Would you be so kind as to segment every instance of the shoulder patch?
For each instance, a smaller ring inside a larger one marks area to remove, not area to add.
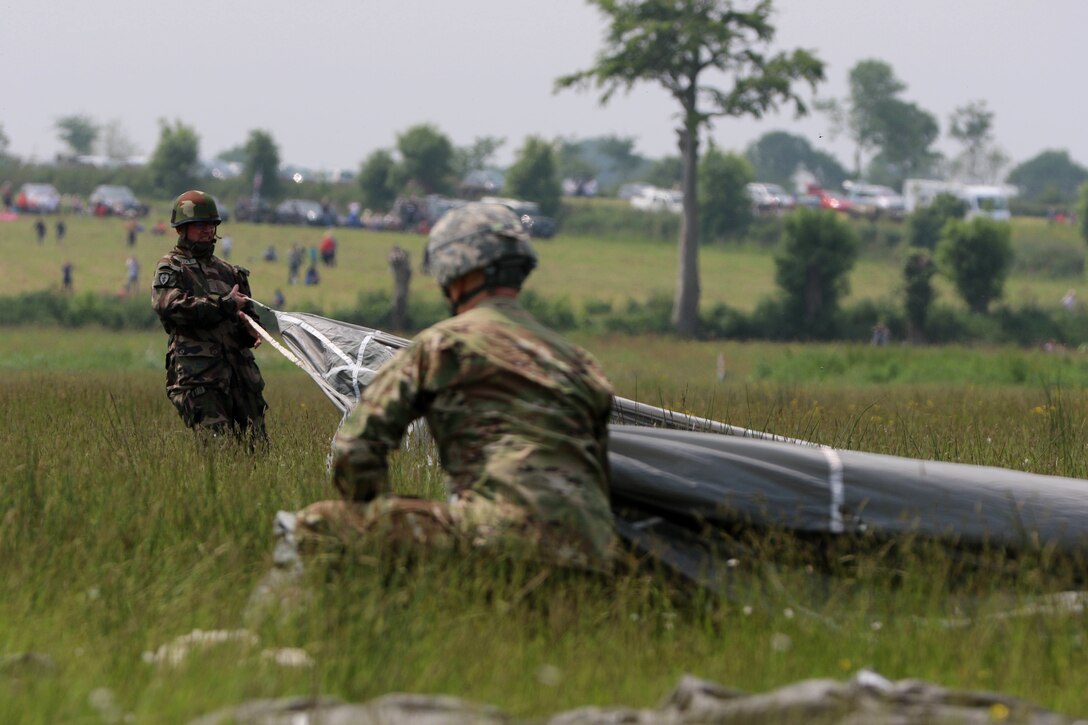
[[[179,286],[180,268],[168,263],[163,263],[157,267],[153,284],[154,288],[170,288]]]
[[[250,274],[250,270],[244,267],[240,266],[235,266],[235,270],[238,274],[244,278],[248,278]]]

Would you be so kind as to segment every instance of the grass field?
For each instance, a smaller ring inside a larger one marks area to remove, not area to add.
[[[232,262],[251,268],[254,297],[268,303],[278,287],[285,294],[288,306],[312,305],[328,311],[353,307],[360,292],[393,289],[386,258],[392,244],[399,244],[409,251],[417,268],[426,239],[420,235],[338,228],[335,233],[341,245],[337,268],[318,267],[323,279],[318,286],[287,285],[287,251],[296,240],[306,248],[317,246],[324,231],[318,228],[227,223],[219,233],[233,237]],[[60,288],[61,266],[67,260],[73,263],[75,290],[118,295],[125,285],[125,258],[135,253],[148,290],[156,261],[173,245],[172,230],[165,237],[142,233],[135,247],[127,247],[123,220],[80,217],[68,219],[68,233],[62,245],[54,241],[51,217],[45,245],[36,244],[30,216],[0,223],[0,276],[5,294]],[[565,298],[578,308],[589,299],[621,304],[629,299],[643,301],[654,294],[671,297],[675,288],[677,261],[676,244],[643,240],[595,239],[560,235],[554,239],[536,244],[542,262],[526,286],[547,298]],[[775,294],[773,251],[749,246],[733,247],[714,245],[700,249],[702,303],[705,308],[720,302],[748,312],[762,299]],[[900,299],[901,272],[896,254],[861,257],[850,276],[851,294],[844,300],[848,304],[863,299]],[[1083,262],[1083,249],[1071,227],[1047,227],[1042,220],[1017,220],[1013,235],[1018,250],[1032,258],[1053,258],[1057,248]],[[1016,273],[1006,283],[1006,299],[1013,304],[1031,302],[1055,308],[1066,290],[1081,283],[1080,277]],[[440,296],[432,281],[417,273],[412,282],[413,299],[437,302]],[[945,280],[937,278],[938,301],[955,303],[955,295]],[[271,244],[279,253],[278,262],[263,262],[262,254]],[[144,220],[149,227],[161,216],[161,209]],[[1039,254],[1034,251],[1043,241],[1047,247]]]
[[[164,333],[22,327],[0,330],[0,722],[39,723],[121,721],[174,724],[249,698],[325,693],[358,702],[394,691],[450,694],[498,706],[516,717],[536,717],[584,705],[654,706],[685,672],[755,693],[810,677],[844,678],[867,666],[892,679],[916,677],[959,688],[1003,691],[1070,715],[1088,715],[1088,657],[1084,614],[997,617],[1044,594],[1083,586],[1084,566],[1036,553],[998,569],[968,567],[945,551],[905,545],[893,551],[840,551],[826,579],[790,537],[754,537],[749,543],[764,558],[739,572],[734,598],[716,598],[645,572],[603,580],[549,575],[509,562],[435,556],[410,566],[380,556],[334,573],[314,572],[308,607],[264,619],[247,616],[248,595],[271,566],[271,516],[331,495],[324,462],[339,416],[311,380],[265,345],[256,352],[268,384],[270,453],[252,458],[229,446],[200,449],[163,394]],[[999,348],[921,348],[680,341],[670,338],[577,335],[572,336],[601,359],[620,396],[849,449],[987,465],[1088,479],[1088,355]],[[221,229],[235,239],[232,261],[252,267],[255,296],[266,301],[279,286],[292,306],[350,307],[361,291],[391,288],[385,257],[394,241],[409,249],[418,264],[423,237],[339,229],[341,261],[317,287],[286,287],[286,251],[292,241],[316,246],[322,230],[230,224]],[[76,290],[117,294],[124,282],[124,258],[135,251],[147,279],[171,240],[145,234],[129,249],[119,220],[73,219],[63,247],[50,236],[38,247],[26,218],[0,224],[2,294],[58,288],[62,261],[74,262]],[[529,286],[545,297],[619,302],[672,292],[675,274],[674,244],[562,237],[538,245],[543,261]],[[754,247],[702,249],[703,301],[749,309],[774,290],[772,253]],[[233,630],[247,626],[258,641],[214,647],[174,667],[146,662],[143,655],[195,630]],[[853,300],[892,296],[900,278],[894,258],[865,257],[852,275]],[[1013,302],[1054,303],[1080,280],[1051,272],[1016,275],[1006,288]],[[435,492],[438,478],[418,452],[397,455],[391,477],[400,492]],[[1075,236],[1028,219],[1013,228],[1019,250],[1044,246],[1083,256]],[[261,654],[274,648],[300,648],[310,660],[304,667],[277,666]],[[432,282],[417,274],[412,283],[416,300],[438,301]],[[4,659],[25,651],[47,655],[51,664]],[[279,263],[258,260],[270,243],[280,251]]]
[[[268,381],[270,454],[251,458],[229,446],[199,450],[163,396],[161,366],[164,336],[151,333],[110,334],[86,330],[5,330],[0,339],[0,655],[33,651],[50,656],[52,666],[0,667],[0,722],[99,722],[105,687],[117,711],[143,723],[176,723],[248,698],[327,693],[358,702],[392,691],[451,694],[493,704],[516,716],[533,717],[589,704],[652,707],[687,672],[755,693],[809,677],[845,678],[865,666],[893,679],[916,677],[953,687],[1003,691],[1067,714],[1088,714],[1086,635],[1083,614],[992,618],[1046,593],[1078,586],[1084,567],[1031,555],[1001,574],[966,568],[940,550],[902,548],[894,562],[878,551],[835,560],[830,580],[808,573],[802,550],[779,538],[749,542],[768,558],[738,575],[737,597],[720,600],[646,573],[601,580],[552,575],[544,580],[510,562],[435,557],[408,567],[364,561],[308,583],[313,599],[302,611],[256,620],[246,617],[248,595],[271,563],[271,516],[330,495],[323,460],[339,416],[310,380],[266,348],[257,350]],[[1086,477],[1086,376],[1078,358],[1026,351],[677,343],[667,338],[579,338],[602,359],[621,394],[750,426],[851,448]],[[195,630],[232,630],[246,626],[258,640],[215,647],[173,666],[145,663],[143,655]],[[433,490],[435,477],[418,455],[401,454],[392,466],[398,491]],[[274,648],[300,648],[311,661],[304,667],[277,666],[261,654]],[[872,370],[895,363],[911,381],[892,385],[866,379]],[[974,380],[948,377],[957,369],[967,379],[983,370],[1022,371]],[[719,383],[713,373],[719,352],[726,357],[729,376]],[[951,628],[948,617],[970,618]]]

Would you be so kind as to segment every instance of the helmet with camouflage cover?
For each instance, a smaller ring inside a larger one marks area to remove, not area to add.
[[[507,206],[495,203],[471,202],[461,207],[450,209],[438,221],[431,232],[425,255],[426,267],[444,290],[455,280],[475,270],[483,270],[487,275],[486,288],[501,286],[519,288],[523,280],[536,265],[538,259],[519,217]]]
[[[218,223],[222,221],[215,201],[209,194],[199,190],[193,190],[182,193],[174,202],[171,213],[171,226],[175,228],[191,222],[213,222]]]

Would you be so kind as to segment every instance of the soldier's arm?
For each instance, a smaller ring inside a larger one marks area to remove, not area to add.
[[[425,414],[434,396],[427,390],[428,358],[424,345],[417,340],[385,365],[364,392],[359,403],[349,415],[334,439],[332,467],[334,484],[345,498],[358,501],[367,501],[390,491],[387,473],[387,457],[390,451],[398,446],[410,423]]]
[[[238,310],[236,303],[226,295],[196,295],[189,292],[182,286],[181,269],[166,261],[160,263],[156,269],[152,293],[153,308],[164,323],[185,327],[210,327],[236,315]]]
[[[255,347],[260,344],[260,337],[243,321],[239,318],[236,333],[236,338],[244,347]],[[249,298],[251,297],[251,290],[249,282],[249,269],[238,266],[234,266],[235,277],[240,293]],[[256,306],[251,300],[247,299],[240,309],[259,325],[261,321]]]

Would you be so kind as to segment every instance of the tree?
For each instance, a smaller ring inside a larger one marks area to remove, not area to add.
[[[676,133],[683,165],[683,219],[680,230],[678,281],[671,322],[681,335],[695,335],[698,325],[699,298],[698,241],[698,187],[697,174],[700,134],[716,117],[749,116],[759,118],[783,103],[792,103],[799,116],[808,109],[793,89],[794,81],[807,81],[813,88],[824,76],[824,64],[804,49],[768,56],[764,52],[776,33],[770,22],[771,0],[760,0],[748,9],[737,9],[733,0],[588,0],[605,15],[609,23],[604,49],[599,53],[594,66],[557,79],[556,88],[585,87],[592,82],[601,91],[600,100],[605,104],[620,90],[629,90],[641,80],[660,84],[681,107],[681,124]],[[724,89],[714,85],[706,77],[717,70],[732,82]]]
[[[199,138],[194,130],[177,120],[172,125],[165,120],[160,120],[160,138],[148,165],[150,180],[156,192],[168,197],[173,197],[196,186],[199,164]]]
[[[867,58],[854,65],[849,74],[849,96],[845,99],[820,102],[817,107],[828,114],[832,122],[831,134],[836,135],[846,133],[855,143],[854,172],[856,177],[861,178],[865,170],[872,181],[897,186],[907,177],[929,171],[940,157],[929,148],[940,133],[936,118],[916,105],[900,99],[900,94],[907,88],[886,62]],[[863,169],[863,156],[876,152],[867,169]]]
[[[944,270],[971,311],[975,313],[985,314],[993,300],[1001,298],[1005,281],[1013,260],[1010,226],[1006,223],[979,217],[968,222],[956,220],[950,222],[945,226],[938,249],[938,258]]]
[[[951,194],[943,193],[937,195],[930,204],[916,208],[907,218],[907,237],[909,246],[932,250],[937,247],[943,228],[948,221],[964,219],[968,209],[967,202]]]
[[[1019,196],[1030,201],[1044,201],[1054,203],[1064,203],[1074,199],[1079,186],[1088,180],[1088,170],[1072,160],[1066,150],[1047,150],[1015,167],[1006,178],[1008,182],[1017,186],[1019,190]]]
[[[1088,183],[1083,183],[1079,189],[1079,196],[1076,211],[1078,224],[1081,235],[1084,240],[1088,243]],[[0,149],[1,154],[3,149]]]
[[[791,189],[796,174],[800,171],[810,173],[820,185],[827,188],[839,188],[847,176],[847,171],[832,155],[814,149],[805,137],[781,131],[773,131],[764,134],[747,148],[744,155],[754,168],[756,178],[760,181],[777,183]]]
[[[937,271],[931,250],[914,248],[909,250],[903,269],[905,305],[909,339],[913,342],[923,341],[926,321],[934,296],[932,278]]]
[[[420,124],[409,129],[397,137],[397,148],[402,160],[398,170],[405,183],[415,182],[426,193],[445,193],[451,188],[451,177],[453,173],[454,148],[449,139],[431,124]]]
[[[954,110],[949,119],[949,135],[963,146],[963,152],[952,161],[953,176],[974,182],[994,183],[999,170],[1009,161],[1004,153],[993,144],[992,128],[994,113],[988,109],[985,100],[980,100],[969,103]]]
[[[269,199],[278,199],[281,193],[281,181],[279,173],[280,161],[279,149],[270,132],[258,129],[250,132],[244,148],[243,175],[262,196]]]
[[[0,160],[7,158],[7,152],[10,142],[9,138],[4,131],[2,124],[0,124]]]
[[[99,138],[99,144],[102,155],[109,159],[116,161],[126,161],[139,153],[139,149],[130,139],[122,127],[120,120],[115,119],[102,126]]]
[[[100,133],[97,125],[89,116],[77,114],[64,116],[56,120],[55,126],[59,133],[59,137],[68,147],[73,156],[83,156],[92,154],[95,141]]]
[[[854,163],[854,175],[859,179],[862,174],[862,158],[865,153],[876,149],[879,145],[880,126],[878,109],[881,105],[894,98],[907,87],[896,77],[890,66],[885,62],[873,59],[858,61],[849,74],[849,97],[844,100],[831,99],[819,102],[816,108],[828,114],[832,122],[831,135],[847,134],[855,144]]]
[[[541,138],[529,136],[518,152],[516,159],[506,172],[505,188],[511,196],[536,202],[540,207],[542,214],[554,216],[558,210],[561,194],[561,187],[556,172],[555,156],[552,145]]]
[[[913,103],[892,99],[881,105],[877,119],[878,129],[876,138],[881,150],[870,162],[867,175],[874,182],[898,188],[908,178],[928,175],[942,157],[930,148],[939,136],[939,128],[936,118]]]
[[[376,210],[389,210],[396,197],[396,190],[393,185],[396,163],[391,152],[384,149],[379,149],[371,153],[364,162],[360,170],[358,181],[363,194],[363,204],[369,208]]]
[[[681,184],[683,179],[683,162],[679,156],[668,156],[652,162],[645,175],[645,182],[661,188],[670,189]]]
[[[468,173],[478,170],[483,170],[490,166],[496,153],[505,143],[505,139],[491,136],[476,137],[472,144],[455,148],[452,165],[454,173],[459,179],[463,179]]]
[[[705,211],[700,216],[702,238],[706,240],[740,236],[747,228],[752,219],[751,202],[744,187],[755,179],[751,165],[742,157],[736,154],[724,152],[712,145],[699,162],[699,207]]]
[[[826,337],[833,331],[840,298],[849,291],[848,272],[853,268],[858,252],[858,239],[849,224],[833,211],[800,208],[785,216],[783,246],[775,256],[776,282],[785,293],[785,310],[787,318],[803,324],[802,328],[808,336]]]

